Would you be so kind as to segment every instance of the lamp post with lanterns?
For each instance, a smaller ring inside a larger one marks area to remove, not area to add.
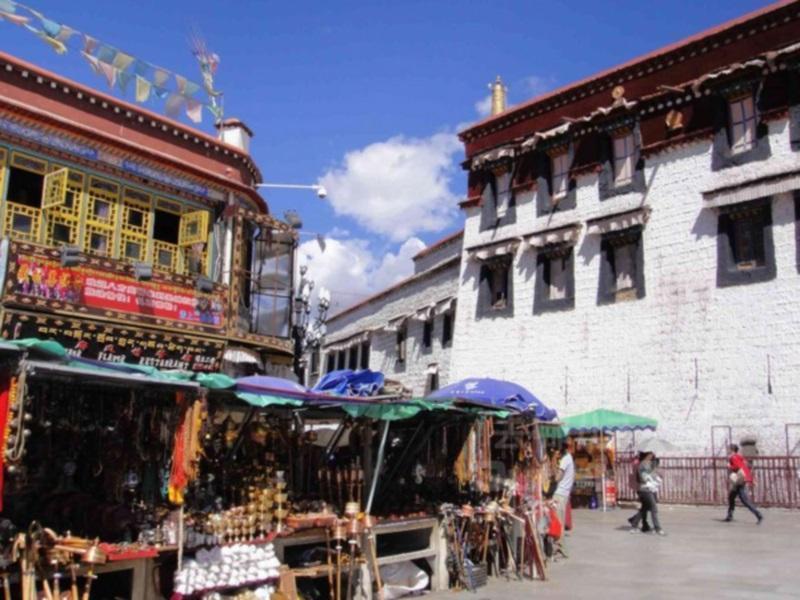
[[[306,363],[305,355],[307,351],[315,352],[320,348],[325,337],[327,314],[330,307],[330,294],[325,288],[321,288],[317,301],[317,315],[313,319],[311,315],[312,311],[311,296],[314,286],[314,281],[307,277],[307,266],[303,265],[299,270],[300,276],[293,302],[293,306],[295,319],[292,332],[294,341],[294,371],[300,383],[304,382],[304,374]]]

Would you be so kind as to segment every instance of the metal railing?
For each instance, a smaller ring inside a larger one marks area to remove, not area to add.
[[[659,502],[680,504],[719,505],[727,503],[728,485],[727,457],[660,457],[659,472],[664,480],[659,495]],[[754,474],[755,485],[750,490],[755,503],[761,506],[800,508],[800,456],[760,456],[747,459]],[[616,462],[616,475],[617,495],[620,500],[634,500],[638,499],[635,478],[635,457],[631,455],[619,455]]]

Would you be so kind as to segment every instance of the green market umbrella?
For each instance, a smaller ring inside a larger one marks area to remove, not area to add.
[[[597,409],[592,411],[568,417],[562,419],[562,428],[566,434],[595,433],[603,433],[623,431],[637,431],[648,430],[655,431],[657,424],[657,420],[627,413],[605,409]]]
[[[562,422],[562,428],[565,434],[596,434],[615,433],[621,431],[639,431],[648,430],[655,431],[658,422],[654,419],[622,412],[605,409],[598,409],[564,418]],[[604,460],[605,452],[601,449],[602,473],[601,481],[602,489],[603,511],[606,511],[606,502],[605,467]]]

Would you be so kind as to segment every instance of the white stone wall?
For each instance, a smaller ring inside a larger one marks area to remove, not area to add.
[[[800,311],[796,305],[800,284],[796,258],[797,235],[792,194],[777,195],[771,203],[777,277],[770,282],[717,288],[717,212],[704,208],[701,192],[762,173],[800,167],[800,153],[791,151],[786,120],[769,124],[772,158],[719,172],[711,172],[711,140],[700,141],[649,157],[646,162],[647,193],[626,195],[599,202],[595,173],[578,178],[577,208],[559,215],[551,221],[535,216],[534,191],[519,198],[516,223],[496,232],[479,232],[480,209],[467,210],[464,247],[577,221],[585,224],[575,249],[575,309],[533,316],[536,251],[518,251],[514,263],[513,318],[476,318],[479,264],[463,259],[453,354],[453,380],[469,376],[494,376],[522,383],[563,416],[604,407],[658,418],[660,435],[680,445],[687,454],[710,452],[713,426],[731,426],[734,440],[755,434],[761,454],[784,453],[784,423],[800,421]],[[643,205],[653,208],[643,233],[646,298],[603,306],[597,306],[601,238],[586,234],[585,220]],[[771,364],[772,393],[768,392],[767,356]],[[716,432],[717,447],[724,443],[725,434],[721,429]]]
[[[412,318],[408,322],[407,357],[404,365],[400,366],[396,360],[396,332],[379,329],[397,317],[409,314],[445,299],[455,297],[458,291],[459,262],[451,262],[450,266],[415,276],[412,280],[345,314],[328,322],[327,344],[332,345],[371,329],[369,369],[384,372],[386,378],[398,381],[411,390],[415,396],[422,396],[426,391],[428,365],[438,364],[440,388],[450,382],[450,359],[452,344],[442,347],[443,316],[435,315],[432,347],[428,350],[422,348],[423,322]],[[327,365],[327,357],[323,355],[322,370]]]

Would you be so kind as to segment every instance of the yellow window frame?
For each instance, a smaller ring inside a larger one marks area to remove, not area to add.
[[[42,188],[41,209],[49,211],[64,206],[66,199],[69,171],[66,167],[45,174]]]
[[[148,236],[150,233],[150,226],[152,219],[152,201],[149,195],[143,192],[126,188],[123,195],[122,214],[122,221],[121,226],[123,233],[128,233],[134,235]],[[137,226],[129,223],[130,214],[134,211],[142,212],[142,224]]]
[[[87,195],[88,197],[86,223],[95,227],[112,229],[112,234],[116,225],[119,205],[119,185],[96,177],[91,177],[89,183]],[[96,209],[99,202],[107,203],[109,207],[108,215],[102,216],[96,214]],[[106,188],[111,187],[116,188],[116,192]]]
[[[84,233],[83,248],[85,252],[97,256],[109,258],[113,257],[114,243],[114,229],[106,226],[98,226],[92,223],[87,222]],[[92,247],[92,239],[102,237],[106,239],[105,251],[100,251]]]
[[[58,214],[53,215],[48,215],[46,229],[46,243],[52,246],[56,246],[60,244],[74,245],[78,244],[79,220],[63,216]],[[56,226],[69,227],[69,238],[66,242],[62,241],[56,241],[54,234],[56,227]]]
[[[177,245],[157,240],[153,240],[153,268],[158,270],[182,274],[179,264],[180,250]],[[162,253],[169,253],[169,265],[161,263],[160,260]]]
[[[208,238],[208,231],[209,215],[208,211],[202,210],[188,212],[183,214],[180,222],[179,241],[179,245],[184,247],[206,242]]]

